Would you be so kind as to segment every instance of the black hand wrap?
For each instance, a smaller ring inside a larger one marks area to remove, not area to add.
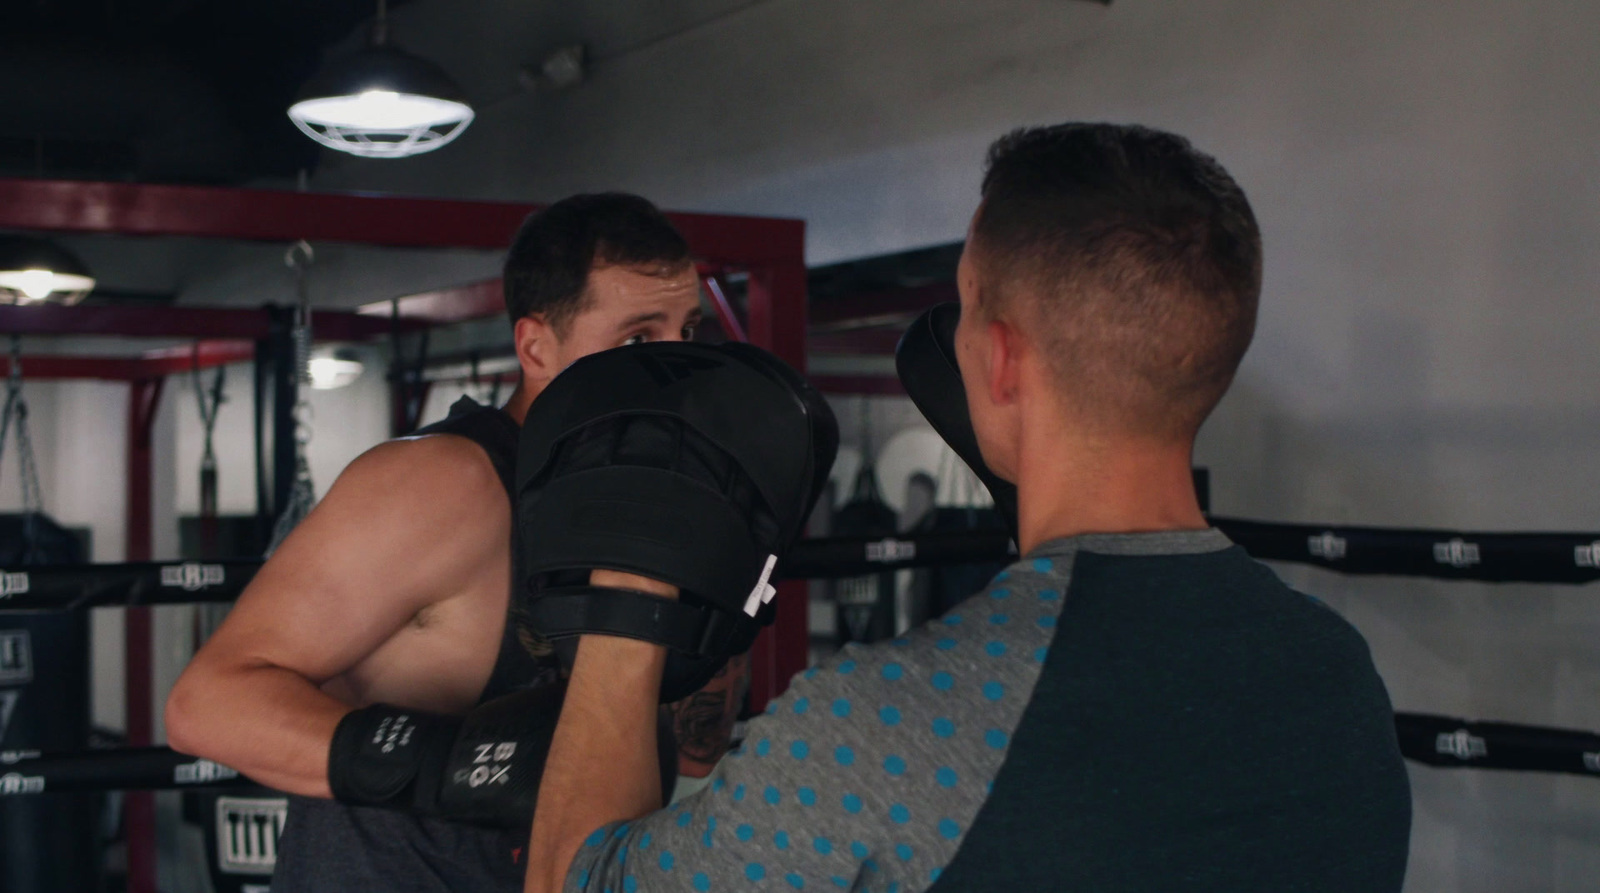
[[[980,479],[990,492],[997,509],[1006,520],[1013,537],[1017,536],[1018,503],[1016,486],[998,477],[984,462],[972,424],[955,351],[955,332],[961,313],[959,304],[945,303],[931,308],[911,324],[896,347],[896,369],[907,394],[935,430]]]
[[[329,749],[328,781],[335,799],[345,803],[405,810],[417,814],[497,827],[519,828],[529,823],[548,750],[559,715],[564,685],[522,690],[485,703],[463,717],[449,717],[379,704],[355,710],[341,719]]]
[[[661,700],[675,701],[703,687],[730,656],[746,651],[773,615],[767,581],[777,558],[795,541],[826,479],[837,449],[837,428],[826,402],[795,371],[764,350],[743,344],[656,343],[619,348],[581,358],[555,378],[529,409],[519,445],[516,504],[523,617],[570,662],[577,635],[593,633],[627,636],[670,646]],[[586,585],[591,569],[623,571],[672,584],[681,590],[677,601]]]

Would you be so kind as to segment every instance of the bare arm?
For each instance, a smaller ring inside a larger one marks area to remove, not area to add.
[[[482,450],[457,437],[432,437],[380,445],[352,463],[323,500],[278,549],[241,596],[225,622],[194,658],[174,686],[165,711],[171,747],[221,762],[266,785],[296,794],[328,797],[327,751],[338,722],[353,707],[325,693],[321,686],[367,657],[425,608],[491,567],[509,540],[509,507],[502,487]]]
[[[656,644],[615,637],[589,635],[581,637],[559,722],[548,755],[535,812],[525,889],[529,893],[560,890],[575,853],[589,833],[609,822],[642,816],[658,809],[661,803],[659,766],[656,754],[657,697],[665,664],[665,648]],[[608,571],[594,571],[590,582],[676,597],[675,588],[645,578]]]

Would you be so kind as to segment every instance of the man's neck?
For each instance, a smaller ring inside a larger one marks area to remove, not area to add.
[[[517,385],[507,402],[502,408],[520,427],[533,401],[538,395],[540,389],[531,388],[524,380]]]
[[[1087,533],[1125,533],[1208,528],[1193,486],[1189,444],[1130,439],[1101,439],[1052,436],[1043,431],[1024,434],[1018,470],[1019,511],[1019,546],[1023,554],[1045,541]]]

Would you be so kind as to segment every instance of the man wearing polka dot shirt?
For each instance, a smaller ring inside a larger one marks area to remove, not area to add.
[[[1176,136],[1136,127],[1067,125],[1015,132],[994,144],[958,277],[963,308],[954,346],[983,463],[1018,488],[1018,543],[1024,557],[944,617],[887,644],[851,647],[802,675],[750,726],[744,746],[721,763],[707,790],[654,812],[654,700],[664,659],[659,645],[594,635],[582,638],[536,810],[527,890],[643,891],[784,890],[1399,891],[1405,870],[1411,805],[1387,696],[1360,635],[1330,610],[1288,588],[1206,524],[1191,487],[1190,456],[1196,431],[1226,390],[1252,336],[1261,277],[1260,235],[1245,195],[1216,162]],[[633,584],[670,596],[671,588],[635,579]]]

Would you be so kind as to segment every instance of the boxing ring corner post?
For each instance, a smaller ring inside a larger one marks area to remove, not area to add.
[[[153,456],[152,430],[166,378],[156,377],[130,380],[127,443],[125,561],[148,561],[152,556],[152,490]],[[124,661],[127,737],[133,747],[149,747],[153,742],[152,641],[150,607],[127,607],[124,630],[125,652]],[[155,802],[149,791],[128,791],[124,801],[124,823],[127,841],[128,876],[131,880],[156,876]]]

